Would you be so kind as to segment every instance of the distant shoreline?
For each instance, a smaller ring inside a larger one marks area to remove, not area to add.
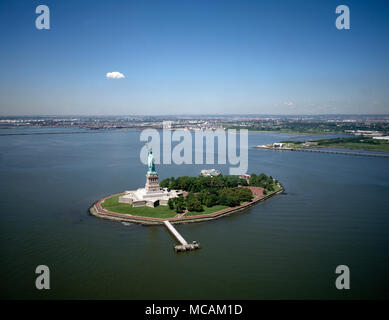
[[[340,149],[339,151],[337,150],[327,150],[324,148],[320,149],[322,150],[316,149],[311,149],[305,148],[307,149],[300,148],[302,149],[290,148],[284,148],[284,149],[268,147],[258,146],[254,146],[251,148],[258,149],[270,150],[279,151],[287,151],[308,152],[324,153],[333,154],[337,154],[348,155],[359,156],[376,157],[380,157],[389,158],[389,152],[379,151],[383,153],[374,153],[374,151],[368,150],[360,149],[360,151],[366,151],[368,152],[346,151],[340,151],[343,150],[347,150],[345,149],[340,147],[331,147],[335,149]],[[352,149],[346,149],[348,150],[354,150]]]
[[[283,134],[292,134],[302,136],[322,136],[338,134],[341,135],[348,135],[347,133],[339,132],[314,132],[310,133],[304,132],[304,133],[296,131],[288,131],[278,130],[280,131],[272,130],[251,130],[247,129],[249,133],[250,132],[266,133]]]

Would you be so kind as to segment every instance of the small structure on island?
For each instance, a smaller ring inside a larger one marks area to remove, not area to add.
[[[273,143],[273,148],[283,148],[285,145],[285,143],[279,143],[281,142],[277,143]]]
[[[221,172],[215,169],[203,169],[202,171],[201,169],[200,175],[203,176],[210,176],[212,177],[221,175]]]
[[[239,178],[244,179],[247,181],[248,184],[251,176],[252,175],[246,174],[241,174],[239,177]]]
[[[177,190],[170,190],[166,188],[160,188],[158,180],[158,175],[155,169],[154,157],[151,148],[148,152],[148,170],[146,174],[146,183],[144,188],[140,188],[136,190],[132,191],[125,191],[124,195],[119,197],[119,203],[126,203],[130,204],[134,207],[139,207],[143,206],[154,207],[160,205],[168,205],[169,199],[177,197],[183,193]]]

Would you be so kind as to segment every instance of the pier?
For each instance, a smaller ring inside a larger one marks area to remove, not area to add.
[[[180,244],[174,246],[174,250],[177,252],[188,251],[198,249],[200,248],[200,244],[198,242],[194,241],[192,243],[188,243],[180,234],[168,220],[164,220],[163,222],[164,224],[170,232],[176,239]]]

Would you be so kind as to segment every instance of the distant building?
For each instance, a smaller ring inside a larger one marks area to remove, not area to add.
[[[381,136],[382,134],[382,133],[378,131],[368,130],[345,130],[345,132],[350,133],[357,136]]]
[[[248,174],[241,174],[239,177],[239,178],[244,179],[249,183],[250,177],[252,177]]]
[[[200,173],[201,175],[202,176],[217,176],[221,175],[221,172],[215,169],[203,169],[203,171],[202,169]]]
[[[170,130],[172,129],[172,121],[163,121],[163,129]]]
[[[306,146],[307,147],[317,145],[317,142],[311,141],[307,141],[303,143],[302,142],[302,146]]]
[[[382,140],[384,140],[389,141],[389,136],[374,136],[373,139]]]
[[[282,143],[273,143],[273,147],[276,148],[281,148],[286,144]]]

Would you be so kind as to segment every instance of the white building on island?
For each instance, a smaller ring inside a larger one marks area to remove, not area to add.
[[[205,176],[212,176],[210,177],[221,175],[221,172],[215,169],[203,169],[202,171],[201,169],[200,175]]]

